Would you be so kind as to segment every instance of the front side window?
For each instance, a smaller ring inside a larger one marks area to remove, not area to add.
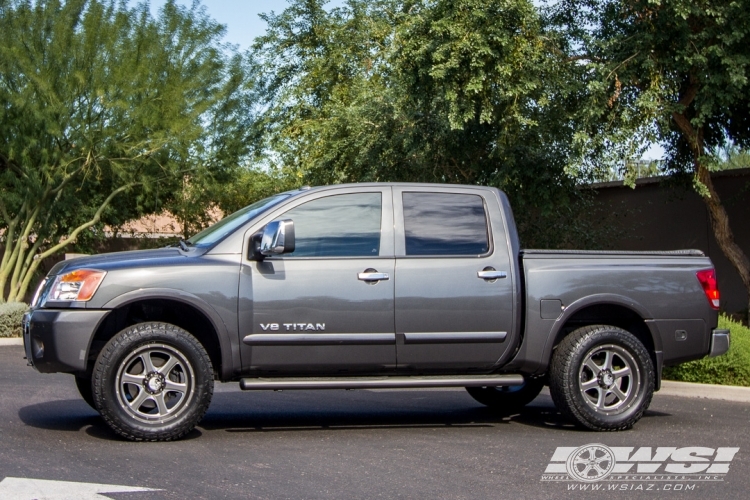
[[[451,255],[481,255],[489,252],[489,241],[486,216],[483,200],[479,195],[444,193],[405,192],[402,197],[403,205],[406,255],[438,256]]]
[[[380,247],[382,199],[380,192],[337,195],[317,199],[298,206],[279,216],[276,220],[290,219],[294,222],[295,240],[295,251],[284,255],[292,257],[369,257],[378,256]]]

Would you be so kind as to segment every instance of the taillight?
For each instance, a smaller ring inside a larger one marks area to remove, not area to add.
[[[707,269],[696,272],[696,275],[703,288],[705,294],[712,308],[718,311],[720,302],[720,295],[717,284],[716,275],[714,269]]]

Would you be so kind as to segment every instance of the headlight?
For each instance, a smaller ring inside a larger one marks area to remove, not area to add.
[[[34,295],[31,303],[31,307],[35,307],[38,305],[42,295],[42,293],[48,281],[48,277],[42,280],[42,281],[39,285]]]
[[[79,269],[56,277],[48,297],[49,300],[66,301],[87,301],[91,299],[97,290],[106,273],[105,271],[92,270],[88,269]]]

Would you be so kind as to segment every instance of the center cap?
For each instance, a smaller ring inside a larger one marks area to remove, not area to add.
[[[600,384],[604,387],[609,387],[613,385],[615,380],[613,374],[609,371],[603,371],[600,376]]]
[[[148,391],[152,393],[156,393],[162,390],[164,386],[164,382],[162,376],[159,374],[154,373],[154,374],[149,375],[146,381],[146,387]]]

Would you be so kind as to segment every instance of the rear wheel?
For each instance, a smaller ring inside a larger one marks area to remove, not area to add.
[[[641,417],[651,402],[655,381],[655,371],[650,355],[644,346],[633,334],[614,326],[597,325],[580,328],[569,335],[557,346],[552,359],[550,375],[550,393],[558,409],[565,415],[588,428],[601,431],[623,430],[632,427]]]
[[[467,387],[466,390],[475,400],[491,408],[506,411],[514,411],[519,410],[534,400],[539,394],[544,386],[544,381],[541,379],[526,379],[524,384],[515,386],[495,387]]]
[[[94,404],[113,430],[127,439],[138,440],[163,441],[177,439],[191,431],[207,411],[213,392],[213,372],[210,360],[203,346],[188,332],[176,326],[164,323],[142,323],[127,328],[110,340],[99,355],[95,368],[92,381]]]

